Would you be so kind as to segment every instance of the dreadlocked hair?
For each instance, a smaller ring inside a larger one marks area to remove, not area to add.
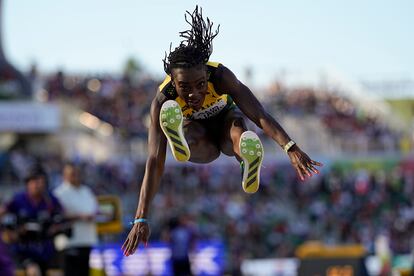
[[[163,60],[164,66],[164,70],[167,74],[171,74],[172,69],[177,68],[191,68],[198,65],[207,63],[211,54],[213,49],[212,44],[212,40],[218,35],[220,24],[214,32],[212,30],[213,23],[207,17],[205,21],[202,15],[202,9],[197,6],[192,13],[186,10],[185,18],[186,22],[191,26],[190,30],[180,32],[180,37],[185,38],[172,52],[170,44],[170,54],[165,53],[165,57]],[[190,21],[187,17],[187,14],[190,18]]]

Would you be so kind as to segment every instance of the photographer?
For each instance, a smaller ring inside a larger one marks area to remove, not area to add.
[[[0,209],[0,218],[6,215],[13,217],[9,222],[7,226],[9,235],[8,240],[11,245],[14,254],[18,265],[22,265],[26,272],[26,275],[46,275],[46,270],[50,267],[50,263],[55,253],[53,242],[54,235],[60,231],[62,214],[62,208],[57,199],[47,190],[46,179],[46,174],[39,166],[29,171],[25,179],[25,190],[14,195],[12,199]]]

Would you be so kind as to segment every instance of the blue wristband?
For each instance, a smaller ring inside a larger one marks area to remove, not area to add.
[[[147,219],[143,218],[138,218],[136,219],[132,222],[129,223],[132,225],[138,223],[148,223]]]

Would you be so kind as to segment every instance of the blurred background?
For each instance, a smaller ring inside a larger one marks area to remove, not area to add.
[[[28,169],[39,163],[46,172],[48,189],[53,190],[62,183],[63,164],[70,162],[80,167],[80,181],[98,196],[100,216],[95,219],[98,225],[99,241],[91,252],[90,268],[97,275],[171,275],[171,245],[177,225],[188,230],[192,237],[189,249],[192,270],[195,275],[312,275],[299,271],[305,265],[325,267],[316,261],[306,264],[307,257],[335,256],[346,263],[327,264],[326,275],[359,275],[360,264],[352,263],[361,257],[369,275],[388,275],[407,272],[413,267],[414,225],[414,42],[412,34],[414,4],[410,2],[347,1],[340,3],[329,1],[266,1],[247,3],[236,1],[124,1],[120,2],[84,1],[45,1],[0,0],[0,204],[7,204],[16,192],[24,190]],[[183,16],[186,10],[192,11],[197,3],[219,29],[211,59],[227,66],[248,86],[297,143],[314,159],[324,164],[320,174],[304,182],[297,178],[286,155],[255,126],[250,126],[262,136],[266,150],[260,190],[254,196],[243,193],[240,183],[240,167],[235,159],[221,157],[209,165],[177,164],[169,154],[160,189],[153,202],[150,219],[152,234],[149,246],[128,258],[122,257],[120,247],[130,228],[129,222],[134,217],[147,153],[147,133],[150,102],[164,77],[162,57],[180,42],[178,32],[188,28]],[[53,273],[59,274],[61,267],[57,264]],[[346,274],[350,265],[355,274]]]

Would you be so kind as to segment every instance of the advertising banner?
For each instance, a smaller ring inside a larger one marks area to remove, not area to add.
[[[96,270],[105,271],[106,275],[110,276],[121,275],[163,275],[167,276],[172,275],[171,260],[171,251],[167,244],[158,242],[148,244],[148,247],[141,247],[132,255],[128,257],[123,256],[121,249],[121,244],[116,244],[104,245],[96,247],[91,253],[90,265],[91,269]],[[222,242],[199,242],[196,247],[196,250],[190,255],[191,267],[194,275],[209,276],[222,275],[224,267],[224,250]]]
[[[59,130],[61,124],[60,119],[60,114],[58,106],[53,104],[43,104],[31,102],[21,102],[5,101],[0,103],[0,132],[32,133],[50,133]]]

